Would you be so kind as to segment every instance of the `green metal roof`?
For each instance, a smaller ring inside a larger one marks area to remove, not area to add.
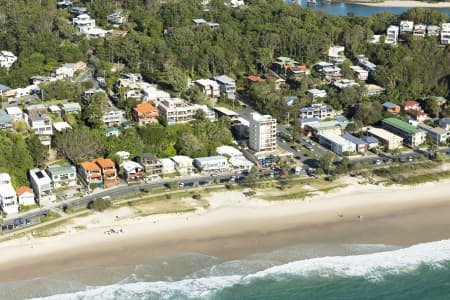
[[[387,118],[382,121],[382,122],[389,125],[394,127],[409,134],[413,134],[417,133],[424,132],[424,131],[405,122],[399,119],[395,118]]]
[[[49,166],[47,169],[49,173],[53,176],[55,175],[57,176],[70,173],[75,173],[75,171],[76,171],[74,166],[66,165],[62,166],[57,165],[53,166]]]

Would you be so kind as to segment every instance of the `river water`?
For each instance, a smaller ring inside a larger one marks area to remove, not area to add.
[[[306,0],[286,0],[286,2],[296,2],[300,4],[304,7],[308,7],[335,15],[342,16],[352,13],[357,16],[368,16],[385,11],[390,11],[395,14],[400,14],[411,8],[409,7],[371,7],[363,5],[354,4],[348,3],[329,3],[325,1],[321,0],[317,0],[317,4],[308,4]],[[443,13],[450,15],[450,8],[431,8],[437,10]]]

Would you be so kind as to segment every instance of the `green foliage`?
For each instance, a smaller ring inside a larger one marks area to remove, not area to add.
[[[41,168],[43,168],[48,157],[48,147],[44,145],[40,142],[39,138],[37,135],[33,134],[26,141],[27,147],[30,154],[33,160],[35,166],[37,166]]]
[[[93,201],[88,204],[88,209],[94,210],[97,211],[102,212],[108,208],[111,207],[111,201],[109,200],[100,198]]]

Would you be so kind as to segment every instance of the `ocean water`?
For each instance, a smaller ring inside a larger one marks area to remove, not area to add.
[[[382,299],[431,299],[450,299],[450,240],[444,240],[420,244],[405,248],[386,245],[300,245],[265,253],[256,254],[242,259],[230,261],[221,261],[217,258],[195,253],[188,253],[165,259],[157,263],[123,268],[85,270],[81,272],[0,285],[0,299],[46,299],[50,300],[115,299],[254,299]],[[93,285],[85,284],[90,273],[93,277],[106,276],[117,281],[104,285]]]

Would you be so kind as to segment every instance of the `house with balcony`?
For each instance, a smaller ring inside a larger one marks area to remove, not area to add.
[[[216,81],[209,79],[201,79],[194,81],[194,83],[197,87],[199,87],[203,94],[205,94],[211,101],[215,102],[221,95],[220,87],[218,83]]]
[[[231,170],[226,157],[221,155],[217,155],[219,156],[214,156],[195,158],[193,162],[194,166],[203,173],[222,173],[227,172]]]
[[[190,122],[194,119],[195,114],[197,110],[196,106],[187,101],[183,99],[177,98],[172,98],[168,99],[164,99],[158,103],[158,109],[161,116],[166,120],[168,125],[178,124]]]
[[[54,188],[70,186],[75,186],[77,182],[77,178],[76,169],[74,166],[66,165],[62,166],[58,165],[52,165],[54,166],[49,166],[46,170],[48,174],[52,181],[52,187]]]
[[[46,116],[41,117],[31,118],[29,120],[31,130],[37,135],[49,136],[53,135],[52,121],[51,121],[50,117]]]
[[[219,75],[221,76],[216,76],[212,78],[215,81],[219,84],[220,92],[221,96],[226,98],[229,99],[235,99],[236,89],[236,85],[235,80],[225,75]]]
[[[105,37],[107,33],[107,31],[100,28],[96,26],[95,21],[95,20],[91,18],[88,14],[80,14],[72,20],[72,24],[77,30],[79,32],[86,35],[86,36],[95,38],[96,37]]]
[[[387,29],[386,33],[385,44],[397,45],[399,33],[399,28],[398,26],[390,25]]]
[[[113,25],[119,26],[126,22],[127,18],[126,17],[123,13],[122,11],[117,11],[112,14],[107,16],[107,22]]]
[[[12,186],[11,179],[10,175],[7,173],[0,173],[0,207],[3,213],[12,214],[18,213],[18,205],[17,196],[15,191]]]
[[[440,27],[435,25],[428,25],[427,28],[427,36],[439,36],[440,31]]]
[[[443,45],[450,45],[450,23],[443,23],[441,28],[440,37],[440,43]]]
[[[106,127],[110,127],[118,125],[124,121],[124,118],[125,112],[122,110],[117,109],[113,107],[109,107],[104,110],[102,118],[103,123]]]
[[[157,108],[152,105],[148,103],[143,103],[136,105],[133,109],[132,113],[133,119],[140,125],[138,126],[143,126],[147,124],[156,123],[158,123],[159,112]]]
[[[161,176],[163,167],[161,160],[159,159],[154,155],[150,153],[143,153],[137,157],[137,161],[144,167],[145,173],[152,175],[156,174]]]
[[[426,35],[427,30],[427,26],[423,24],[416,24],[415,26],[414,24],[413,35],[415,37],[425,37]]]
[[[287,75],[287,70],[292,67],[297,66],[298,66],[299,62],[289,57],[279,56],[281,57],[277,57],[275,61],[272,64],[272,69],[279,74],[286,75]]]
[[[307,92],[309,100],[315,101],[320,98],[326,98],[327,96],[327,92],[325,90],[315,89],[309,89]]]
[[[358,80],[365,81],[368,79],[369,73],[367,70],[359,66],[351,66],[350,68],[352,69],[355,75],[355,76]]]
[[[369,59],[364,55],[357,55],[357,58],[358,62],[361,66],[361,67],[370,72],[375,72],[377,69],[377,65],[369,61]]]
[[[46,116],[48,113],[48,108],[46,105],[42,104],[34,104],[32,105],[26,105],[24,109],[28,116],[28,118],[34,118]]]
[[[387,118],[382,121],[382,125],[383,129],[387,130],[403,138],[403,143],[411,147],[415,147],[423,144],[426,140],[426,135],[425,131],[421,129],[411,125],[401,120],[394,118]]]
[[[29,170],[29,176],[31,185],[37,200],[40,205],[51,202],[56,200],[56,196],[53,194],[52,187],[52,180],[45,171],[37,168]]]
[[[63,110],[65,114],[77,114],[81,113],[81,107],[79,103],[75,102],[70,102],[62,105],[62,110]]]
[[[22,121],[23,119],[23,112],[19,107],[13,106],[11,107],[7,107],[6,110],[7,114],[12,117],[13,122],[18,121]]]
[[[98,159],[91,160],[91,161],[99,166],[103,179],[103,184],[105,188],[108,188],[116,185],[118,181],[117,172],[114,161],[110,159],[104,158],[96,158]]]
[[[0,67],[3,67],[7,69],[11,68],[13,64],[17,61],[17,58],[12,52],[8,51],[0,51]]]
[[[328,53],[328,60],[332,63],[336,65],[338,65],[342,64],[345,60],[346,59],[344,55],[343,54],[345,50],[345,47],[343,46],[333,46],[329,48]]]
[[[318,104],[312,104],[311,106],[302,108],[300,110],[300,117],[301,119],[314,118],[320,119],[320,120],[328,118],[333,116],[334,112],[332,108],[321,103],[316,103]]]
[[[449,137],[450,136],[450,132],[440,127],[432,127],[428,125],[419,122],[418,127],[426,132],[427,137],[433,141],[437,144],[445,143]]]
[[[400,113],[401,109],[401,107],[400,106],[395,104],[391,102],[386,102],[382,104],[384,110],[390,113],[395,115]]]
[[[333,133],[326,133],[319,136],[319,143],[324,146],[330,149],[330,150],[338,155],[343,155],[347,152],[356,152],[356,146],[353,142],[338,135]]]
[[[340,90],[342,90],[349,87],[353,87],[358,86],[358,84],[355,80],[345,79],[340,79],[332,82],[332,85]],[[362,68],[361,70],[363,70]]]
[[[404,111],[417,110],[421,110],[421,107],[419,102],[415,101],[406,101],[401,104],[401,105]]]
[[[141,179],[144,175],[145,174],[144,167],[140,164],[134,161],[128,160],[126,160],[121,163],[120,167],[124,170],[124,178],[127,182],[134,181]]]
[[[193,159],[188,156],[179,155],[171,157],[171,160],[174,161],[176,171],[181,175],[185,175],[193,173],[193,167],[194,169],[193,163]]]
[[[407,33],[412,33],[414,28],[414,23],[413,21],[403,20],[401,21],[400,22],[400,33],[404,33],[409,32]]]
[[[79,164],[78,165],[78,174],[82,180],[83,184],[89,187],[91,184],[95,184],[97,186],[102,186],[103,184],[102,173],[100,167],[94,162],[90,161],[86,161]]]

